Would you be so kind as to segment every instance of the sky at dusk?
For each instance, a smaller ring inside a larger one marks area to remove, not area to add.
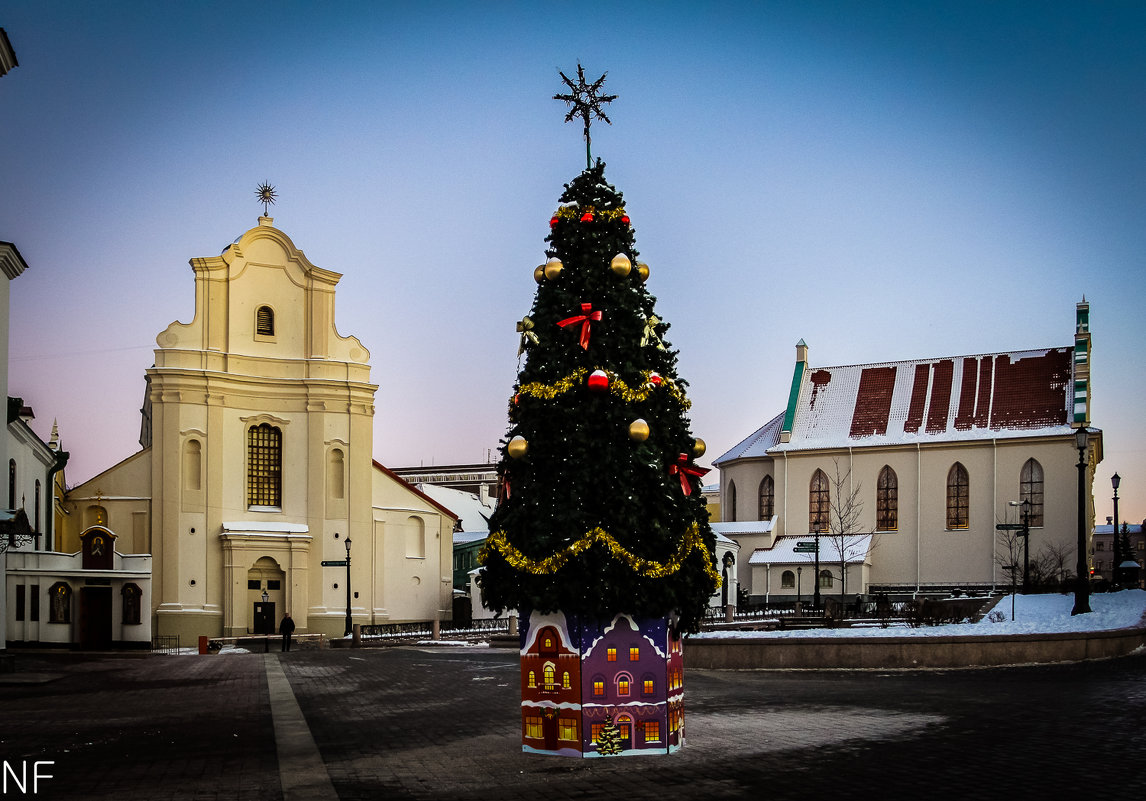
[[[390,467],[484,461],[506,431],[506,406],[517,370],[515,323],[530,309],[551,215],[564,185],[585,166],[580,124],[563,122],[567,106],[551,98],[581,61],[590,80],[606,70],[612,125],[593,125],[593,151],[626,201],[637,244],[691,400],[693,432],[708,442],[707,463],[785,408],[798,339],[807,340],[812,367],[1073,346],[1075,302],[1091,303],[1093,424],[1103,430],[1105,455],[1095,478],[1098,523],[1111,513],[1109,475],[1122,475],[1120,518],[1139,521],[1146,515],[1146,9],[1142,2],[892,2],[624,3],[73,2],[10,0],[0,15],[20,64],[0,80],[0,240],[14,241],[30,268],[12,284],[9,390],[35,409],[34,429],[46,439],[57,418],[74,485],[138,450],[139,410],[157,333],[194,315],[192,258],[217,255],[263,213],[254,191],[265,180],[277,187],[274,221],[317,266],[343,274],[336,303],[337,329],[369,347],[376,398],[374,457]]]

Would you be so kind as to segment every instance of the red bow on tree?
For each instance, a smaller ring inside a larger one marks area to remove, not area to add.
[[[568,318],[557,323],[561,327],[565,327],[577,323],[581,323],[580,342],[581,347],[587,350],[590,337],[590,324],[594,321],[600,321],[602,318],[602,310],[592,311],[591,303],[581,303],[582,314]]]
[[[681,453],[678,459],[678,462],[670,465],[669,470],[670,475],[679,474],[684,495],[688,497],[691,493],[691,486],[687,476],[703,477],[710,470],[705,468],[701,468],[688,464],[688,455]]]

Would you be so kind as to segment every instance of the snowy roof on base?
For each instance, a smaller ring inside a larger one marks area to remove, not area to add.
[[[1120,533],[1124,525],[1126,525],[1128,534],[1138,534],[1142,533],[1142,524],[1128,523],[1120,523],[1118,527]],[[1095,534],[1103,534],[1108,535],[1112,534],[1114,528],[1112,524],[1106,524],[1104,525],[1095,525],[1094,530]]]
[[[815,553],[796,552],[795,547],[798,542],[811,542],[816,539],[811,534],[802,536],[784,536],[777,539],[771,548],[756,548],[749,558],[748,564],[753,565],[778,564],[786,565],[811,563],[815,561]],[[867,561],[871,546],[871,534],[849,535],[843,538],[824,534],[819,537],[821,565],[825,563],[839,563],[841,546],[848,564],[858,564]]]

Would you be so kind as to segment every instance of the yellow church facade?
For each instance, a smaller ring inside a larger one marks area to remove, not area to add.
[[[218,256],[190,260],[195,278],[195,314],[190,323],[174,322],[158,335],[153,368],[148,369],[139,452],[67,493],[64,542],[88,525],[104,525],[117,533],[126,552],[152,554],[154,634],[233,636],[274,631],[288,611],[301,631],[342,636],[347,613],[347,567],[322,562],[345,562],[350,544],[349,595],[353,623],[375,623],[444,619],[450,616],[453,514],[372,460],[375,385],[370,382],[369,352],[356,337],[338,334],[334,312],[338,273],[318,268],[265,216]]]

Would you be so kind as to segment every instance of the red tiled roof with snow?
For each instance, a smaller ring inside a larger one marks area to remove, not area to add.
[[[770,452],[853,446],[1018,437],[1038,433],[1055,434],[1071,432],[1069,413],[1073,403],[1072,352],[1070,348],[823,368],[810,368],[800,388],[790,442],[770,442]],[[746,456],[752,447],[745,447],[745,453],[725,454],[719,461]]]

